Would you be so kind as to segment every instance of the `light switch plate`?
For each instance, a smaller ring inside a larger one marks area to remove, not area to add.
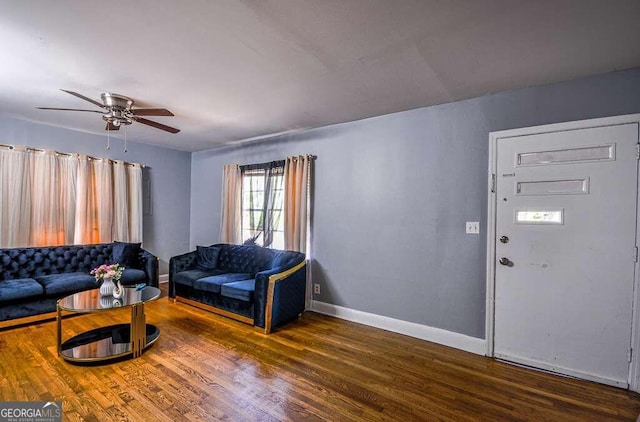
[[[479,226],[479,222],[466,222],[466,233],[469,234],[479,234],[480,231]]]

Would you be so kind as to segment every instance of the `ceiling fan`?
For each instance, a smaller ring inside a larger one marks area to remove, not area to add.
[[[121,125],[129,125],[135,121],[149,126],[175,134],[181,130],[150,120],[140,116],[175,116],[169,110],[161,108],[141,108],[133,109],[134,100],[118,94],[106,93],[101,94],[102,103],[72,91],[61,89],[64,92],[68,93],[91,103],[103,109],[103,110],[72,109],[66,108],[38,107],[38,109],[49,110],[78,111],[100,113],[102,114],[102,118],[106,123],[106,130],[111,131],[115,131],[119,130]]]

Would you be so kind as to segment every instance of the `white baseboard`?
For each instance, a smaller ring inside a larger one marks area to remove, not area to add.
[[[159,283],[166,283],[168,282],[169,276],[168,274],[160,274],[159,277]]]
[[[455,348],[480,355],[486,355],[486,340],[480,339],[462,334],[420,324],[405,321],[347,308],[322,302],[312,301],[310,310],[323,314],[358,323],[398,333]]]

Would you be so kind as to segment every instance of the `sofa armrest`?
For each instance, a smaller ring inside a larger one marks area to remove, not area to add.
[[[270,333],[273,328],[294,318],[305,310],[306,277],[306,259],[294,266],[283,271],[282,268],[261,272],[256,275],[255,292],[254,325],[264,329],[265,334]]]
[[[190,252],[176,256],[170,258],[169,265],[169,290],[168,294],[170,298],[175,298],[175,286],[173,278],[176,273],[187,270],[194,269],[196,265],[197,251],[192,251]]]
[[[148,285],[155,287],[159,286],[159,269],[158,257],[149,252],[145,250],[141,250],[140,254],[141,260],[143,264],[143,268],[147,275],[148,279]]]

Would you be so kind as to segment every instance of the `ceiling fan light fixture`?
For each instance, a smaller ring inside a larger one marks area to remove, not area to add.
[[[104,93],[100,95],[105,106],[109,108],[113,108],[124,109],[129,110],[134,103],[132,99],[121,95],[109,93]]]

